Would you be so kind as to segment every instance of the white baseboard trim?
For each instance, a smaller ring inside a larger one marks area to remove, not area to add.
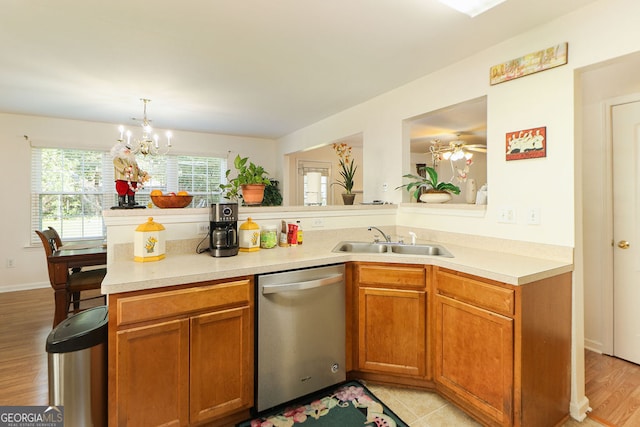
[[[42,282],[40,283],[31,283],[11,285],[0,286],[0,293],[9,292],[22,291],[27,290],[40,289],[44,288],[51,287],[50,283],[46,282]]]
[[[577,421],[582,422],[586,418],[587,414],[592,409],[589,406],[589,401],[586,396],[582,396],[578,401],[571,401],[570,406],[570,416]]]
[[[601,354],[603,353],[603,345],[601,342],[593,340],[585,339],[584,342],[584,348],[591,351]]]

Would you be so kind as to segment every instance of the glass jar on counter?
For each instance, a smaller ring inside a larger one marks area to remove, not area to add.
[[[274,225],[267,225],[262,228],[260,236],[260,247],[266,249],[274,248],[278,244],[277,231],[277,227]]]

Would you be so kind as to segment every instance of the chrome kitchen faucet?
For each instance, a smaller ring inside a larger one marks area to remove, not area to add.
[[[369,228],[368,226],[368,231],[372,231],[372,229],[374,229],[380,232],[384,238],[386,242],[391,242],[391,236],[386,234],[380,229],[374,226],[370,226]]]

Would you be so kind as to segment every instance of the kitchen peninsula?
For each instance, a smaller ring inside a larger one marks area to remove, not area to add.
[[[127,420],[150,420],[195,425],[208,421],[221,426],[247,417],[253,404],[253,372],[254,274],[340,263],[347,265],[347,369],[352,377],[436,390],[486,425],[551,425],[562,422],[569,413],[571,323],[571,252],[565,248],[474,238],[466,246],[464,236],[396,225],[404,206],[386,205],[294,209],[255,208],[239,210],[241,222],[249,215],[260,225],[300,219],[305,230],[305,242],[298,247],[265,249],[228,258],[214,258],[205,253],[196,255],[196,246],[205,236],[197,236],[198,224],[208,222],[208,209],[160,210],[152,209],[132,215],[105,213],[108,235],[108,273],[101,290],[109,296],[109,398],[111,425],[125,425]],[[331,250],[342,240],[371,241],[374,237],[365,226],[374,225],[395,237],[415,232],[419,241],[443,244],[454,258],[390,254],[336,253]],[[134,263],[132,245],[134,229],[150,215],[167,229],[167,259],[149,263]],[[382,326],[405,341],[401,345],[376,341],[369,333]],[[401,307],[402,319],[386,318],[384,325],[370,324],[370,311],[395,313]],[[388,348],[384,361],[371,349]],[[408,356],[398,348],[415,349]],[[396,329],[404,325],[418,325],[414,328]]]

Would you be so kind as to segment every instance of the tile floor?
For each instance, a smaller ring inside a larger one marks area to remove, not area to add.
[[[409,389],[363,382],[369,389],[403,420],[411,427],[476,427],[481,425],[472,419],[463,412],[443,398],[432,392]],[[587,417],[582,423],[578,422],[572,419],[566,422],[562,427],[603,427],[599,423]]]

